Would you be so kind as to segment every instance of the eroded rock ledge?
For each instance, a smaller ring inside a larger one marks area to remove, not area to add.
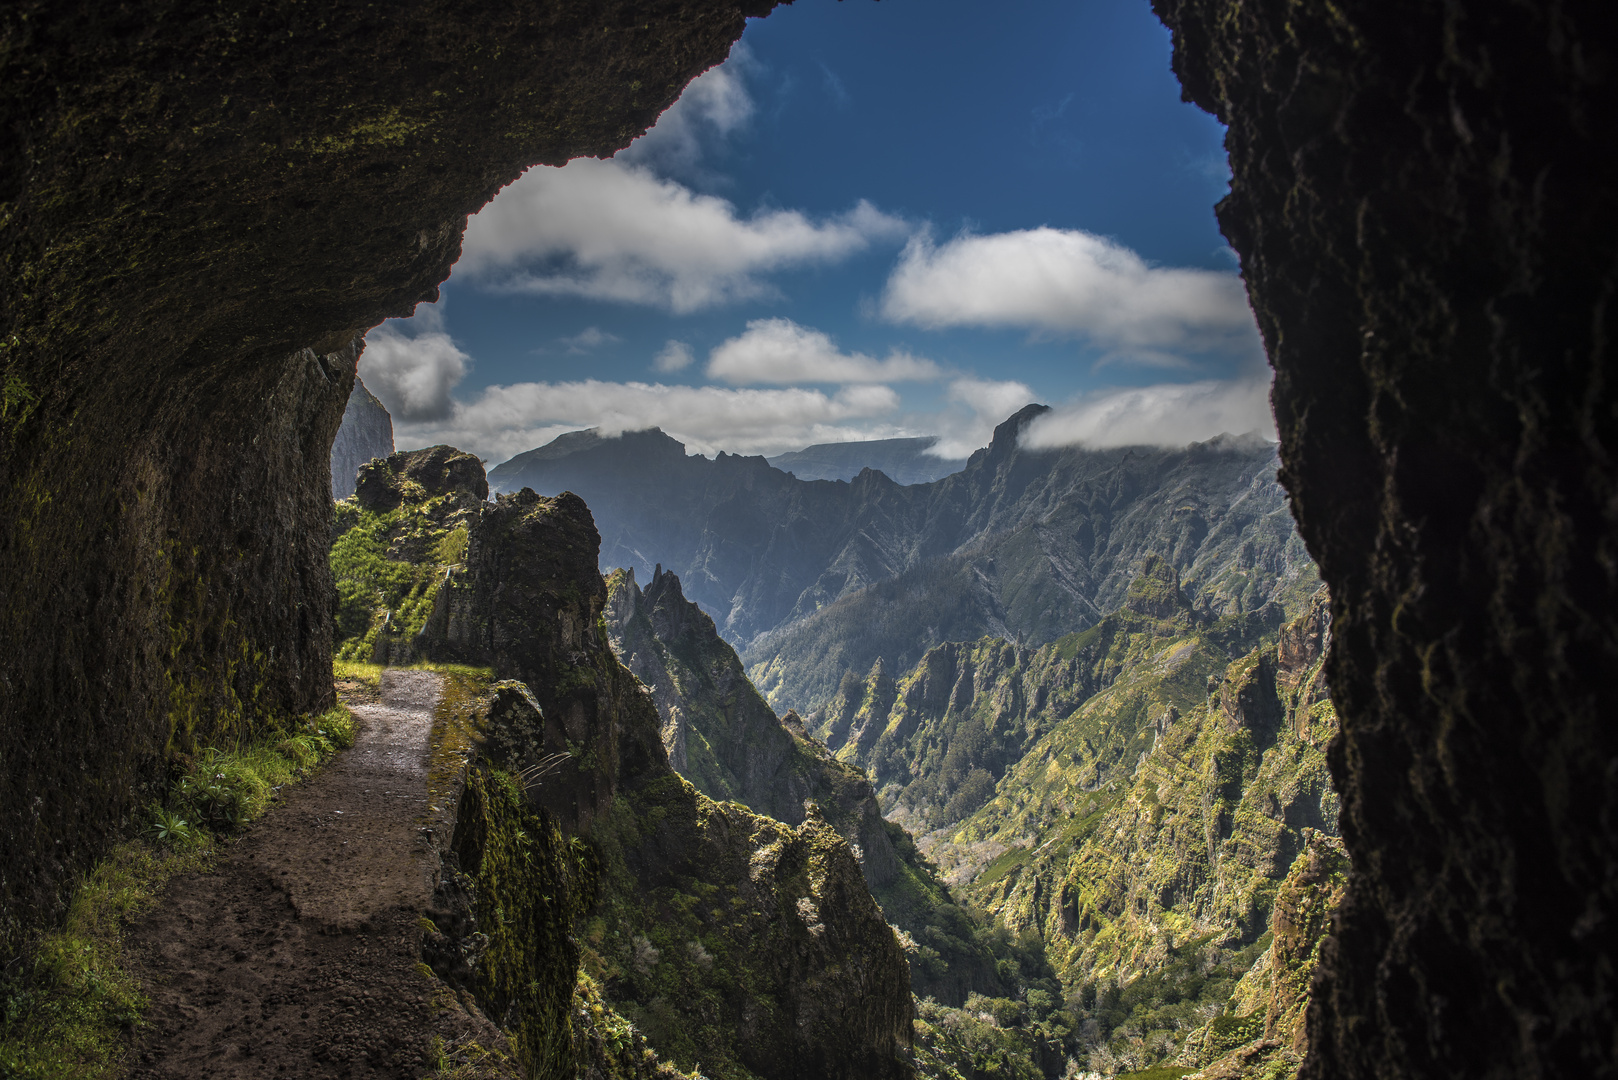
[[[529,165],[614,152],[648,127],[694,75],[723,59],[748,16],[767,13],[773,0],[558,0],[526,5],[433,2],[227,5],[171,0],[104,6],[24,0],[0,10],[0,641],[0,911],[0,955],[9,951],[163,780],[169,754],[258,729],[330,701],[329,450],[353,379],[356,334],[433,296],[458,252],[465,218]]]

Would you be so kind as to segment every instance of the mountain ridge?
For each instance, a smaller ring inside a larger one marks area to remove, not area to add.
[[[791,474],[801,480],[852,480],[864,467],[880,471],[902,485],[932,482],[958,471],[965,466],[967,458],[943,458],[926,453],[940,441],[938,435],[869,441],[815,444],[799,450],[766,458],[771,466]]]
[[[934,643],[993,635],[1040,644],[1091,624],[1120,602],[1141,556],[1159,553],[1180,570],[1194,602],[1210,612],[1253,610],[1274,598],[1294,610],[1313,589],[1314,573],[1275,477],[1274,447],[1255,436],[1222,436],[1176,450],[1148,448],[1030,450],[1020,445],[1022,431],[1048,407],[1032,404],[1006,420],[960,471],[928,484],[903,485],[869,468],[848,481],[798,480],[760,458],[722,454],[713,459],[685,455],[683,443],[655,430],[605,438],[594,432],[572,433],[491,470],[494,486],[526,485],[543,494],[571,490],[590,503],[602,534],[602,568],[633,566],[645,579],[658,563],[679,573],[687,597],[700,604],[739,652],[773,708],[806,712],[828,700],[847,667],[864,674],[877,656],[906,667]],[[948,601],[957,609],[948,619],[923,610],[906,615],[908,646],[867,648],[831,666],[804,659],[825,652],[812,639],[825,622],[862,607],[854,622],[872,623],[870,591],[902,587],[925,605]]]

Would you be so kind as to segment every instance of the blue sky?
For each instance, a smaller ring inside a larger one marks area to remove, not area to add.
[[[1169,37],[1144,0],[799,0],[750,25],[728,62],[699,79],[650,133],[614,159],[532,169],[471,221],[463,254],[438,303],[371,332],[360,373],[393,412],[400,447],[449,442],[496,462],[578,427],[662,427],[699,452],[774,453],[821,441],[940,433],[943,451],[965,455],[1014,409],[1035,400],[1058,407],[1028,438],[1038,444],[1182,443],[1223,431],[1268,430],[1267,371],[1231,256],[1211,209],[1227,188],[1222,126],[1181,99],[1169,65]]]

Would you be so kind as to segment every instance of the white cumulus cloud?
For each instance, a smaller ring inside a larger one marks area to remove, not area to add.
[[[653,358],[653,368],[659,372],[669,373],[685,369],[694,361],[694,354],[689,344],[670,338]]]
[[[1132,445],[1179,447],[1223,433],[1242,434],[1253,432],[1274,439],[1275,427],[1269,400],[1270,379],[1256,376],[1236,380],[1165,384],[1092,394],[1037,418],[1024,430],[1022,445],[1036,449],[1075,445],[1102,448]]]
[[[568,353],[577,355],[586,353],[603,345],[621,342],[621,338],[609,332],[602,331],[599,327],[591,326],[576,334],[558,339],[559,343],[567,347]]]
[[[396,421],[418,421],[441,420],[449,416],[453,408],[451,391],[467,372],[471,360],[440,327],[442,318],[424,304],[415,326],[427,327],[412,335],[388,322],[369,331],[357,369],[366,386],[382,401]]]
[[[1233,273],[1197,269],[1154,267],[1125,246],[1087,232],[1044,227],[989,235],[963,234],[939,246],[925,233],[911,238],[886,286],[881,309],[888,319],[934,329],[961,326],[1014,327],[1039,333],[1078,336],[1115,353],[1115,359],[1133,359],[1158,366],[1182,364],[1177,352],[1216,349],[1251,353],[1258,348],[1257,332],[1241,280]]]
[[[774,453],[815,443],[884,436],[869,430],[874,422],[894,414],[901,404],[897,393],[882,385],[850,385],[833,394],[806,388],[755,389],[585,380],[489,387],[470,403],[456,403],[450,415],[435,422],[401,424],[395,431],[400,447],[449,443],[495,463],[541,445],[565,431],[597,426],[609,434],[658,427],[687,443],[690,451],[711,454],[723,449],[733,452]]]
[[[935,363],[895,349],[882,361],[861,353],[842,353],[828,335],[781,317],[749,321],[745,332],[713,349],[706,369],[708,376],[737,385],[760,383],[872,383],[902,381],[924,381],[939,378],[940,372]]]
[[[561,167],[536,166],[512,183],[470,221],[457,271],[503,290],[553,296],[574,296],[661,307],[679,315],[732,302],[775,295],[764,275],[790,267],[836,263],[866,249],[874,240],[902,236],[908,226],[864,201],[842,214],[818,221],[798,211],[778,209],[743,217],[729,200],[699,193],[637,165],[581,158]]]

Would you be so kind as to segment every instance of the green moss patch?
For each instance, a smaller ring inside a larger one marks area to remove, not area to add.
[[[507,772],[479,767],[468,774],[457,817],[456,846],[462,868],[475,880],[477,922],[489,943],[478,964],[479,991],[490,1011],[508,1032],[526,1074],[536,1080],[561,1080],[574,1076],[574,1056],[569,1014],[581,952],[572,934],[572,922],[594,904],[597,878],[595,854],[581,839],[566,840],[548,812],[528,804],[519,780]]]

